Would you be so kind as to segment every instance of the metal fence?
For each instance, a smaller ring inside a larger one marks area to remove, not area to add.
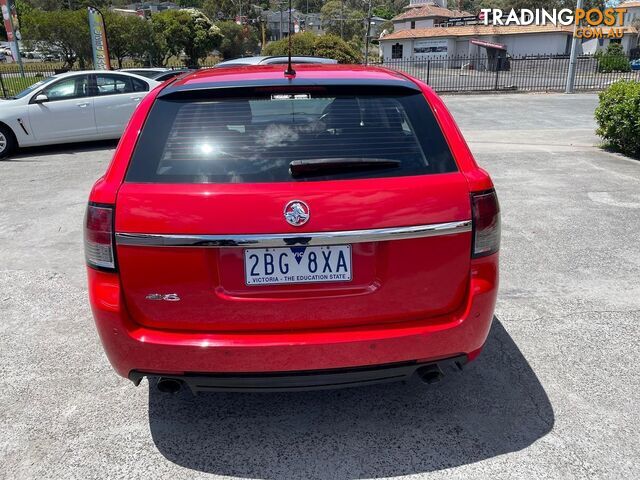
[[[569,63],[569,56],[531,56],[500,58],[492,58],[485,56],[461,56],[426,59],[392,60],[380,64],[389,68],[405,72],[424,81],[439,92],[492,91],[564,91]],[[600,90],[619,80],[626,79],[640,80],[640,64],[637,70],[632,70],[632,59],[626,56],[622,62],[630,71],[601,72],[601,60],[594,56],[582,56],[577,58],[575,87],[577,91]]]
[[[31,85],[55,74],[66,72],[72,70],[78,71],[81,70],[77,64],[71,69],[59,62],[24,62],[22,72],[17,63],[0,63],[0,98],[7,98],[15,95]],[[122,68],[141,68],[141,63],[128,62],[122,64]],[[167,68],[183,68],[183,65],[174,65]],[[201,67],[212,66],[216,63],[211,62],[206,65],[201,65]],[[90,64],[87,68],[92,68]]]
[[[407,59],[386,61],[378,65],[405,72],[424,81],[439,92],[506,91],[564,91],[569,63],[569,56],[535,56],[500,58],[481,56],[458,56],[426,59]],[[24,77],[16,64],[0,64],[0,98],[10,97],[42,79],[67,70],[61,63],[24,63]],[[605,72],[601,71],[601,61],[595,56],[582,56],[577,59],[575,89],[579,91],[600,90],[621,79],[632,79],[640,81],[640,70]],[[632,58],[626,58],[622,64],[631,66]],[[211,67],[215,63],[204,63],[201,68]],[[123,64],[123,68],[139,66],[135,64]]]

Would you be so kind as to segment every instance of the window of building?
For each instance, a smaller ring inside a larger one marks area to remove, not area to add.
[[[410,27],[411,29],[415,29],[416,25],[416,22],[415,21],[411,21]]]
[[[394,44],[396,45],[392,45],[392,52],[391,58],[394,59],[399,59],[403,58],[403,45],[398,43]]]

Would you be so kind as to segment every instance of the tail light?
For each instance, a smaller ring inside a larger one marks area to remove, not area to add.
[[[494,190],[472,194],[471,201],[472,205],[473,225],[473,257],[480,257],[490,255],[498,251],[500,244],[500,212],[498,200]]]
[[[85,253],[86,260],[88,265],[95,268],[104,269],[115,270],[115,263],[113,243],[114,236],[113,233],[113,207],[89,204],[86,212],[84,237]]]

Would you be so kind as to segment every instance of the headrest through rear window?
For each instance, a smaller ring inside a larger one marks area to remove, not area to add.
[[[336,98],[331,104],[326,107],[324,111],[326,116],[325,120],[327,128],[344,129],[349,129],[361,127],[361,117],[360,106],[355,98]]]

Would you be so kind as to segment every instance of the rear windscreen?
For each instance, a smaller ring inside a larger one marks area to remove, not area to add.
[[[174,98],[159,99],[152,108],[140,136],[127,176],[127,181],[162,183],[239,183],[329,180],[404,176],[451,172],[457,169],[446,142],[430,108],[421,93],[408,90],[406,94],[365,94],[324,91],[298,92],[254,92],[248,97]],[[320,168],[308,169],[306,163],[321,164]]]

